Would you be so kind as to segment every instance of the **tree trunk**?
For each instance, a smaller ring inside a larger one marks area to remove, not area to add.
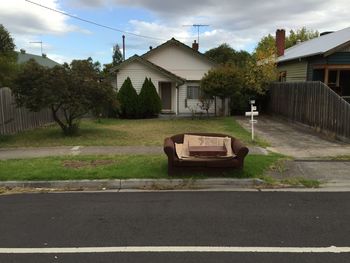
[[[52,105],[51,107],[52,115],[55,122],[59,124],[57,125],[59,125],[63,132],[64,133],[66,132],[67,126],[61,121],[57,115],[58,109],[56,111]]]

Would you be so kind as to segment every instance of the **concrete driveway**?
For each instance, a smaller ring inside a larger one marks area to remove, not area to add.
[[[271,151],[279,153],[299,159],[324,157],[334,157],[344,155],[350,155],[350,144],[324,138],[319,134],[304,126],[290,123],[281,119],[275,118],[268,116],[257,116],[258,123],[255,126],[256,134],[270,143],[271,147],[266,148]],[[248,118],[239,116],[234,118],[239,122],[239,124],[250,131],[250,124]]]
[[[285,161],[282,168],[274,171],[269,171],[268,175],[277,179],[300,178],[319,180],[325,186],[343,188],[350,188],[350,162],[349,158],[340,159],[339,156],[350,156],[350,144],[338,141],[326,139],[319,134],[310,129],[300,125],[290,123],[281,119],[268,116],[258,116],[258,122],[255,127],[257,135],[269,142],[271,146],[267,148],[268,150],[286,155],[294,158],[294,160]],[[250,131],[250,124],[248,118],[244,117],[234,117],[244,128]]]

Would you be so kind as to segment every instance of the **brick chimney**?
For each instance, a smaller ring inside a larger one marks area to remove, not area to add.
[[[192,44],[192,49],[194,49],[196,51],[200,50],[199,49],[199,45],[196,41],[195,39],[194,42]]]
[[[284,55],[285,45],[285,30],[283,29],[277,29],[276,34],[276,40],[277,56],[282,56]]]

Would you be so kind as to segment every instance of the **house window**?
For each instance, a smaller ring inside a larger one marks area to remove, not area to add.
[[[199,86],[189,85],[191,86],[187,86],[187,99],[199,99],[200,95],[201,95],[201,91]]]
[[[287,72],[285,71],[281,71],[283,72],[279,72],[279,82],[286,82],[286,80]]]

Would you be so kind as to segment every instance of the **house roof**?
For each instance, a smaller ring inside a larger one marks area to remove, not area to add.
[[[192,48],[178,40],[174,38],[171,38],[171,39],[160,45],[154,48],[153,48],[141,56],[144,58],[146,58],[151,54],[164,47],[172,45],[175,45],[180,47],[191,52],[192,53],[196,56],[198,56],[212,64],[213,66],[217,66],[217,63],[211,59],[207,56],[200,52]]]
[[[131,63],[135,61],[137,61],[144,65],[157,71],[171,79],[178,82],[183,83],[186,81],[185,79],[153,63],[142,57],[135,54],[135,55],[129,58],[123,62],[119,65],[112,69],[112,73]]]
[[[312,56],[317,55],[322,55],[326,56],[329,55],[343,47],[350,44],[350,27],[331,33],[322,36],[303,42],[285,50],[285,52],[283,56],[278,57],[277,62],[283,62],[303,58]]]
[[[24,63],[30,60],[30,59],[34,59],[36,62],[42,66],[51,68],[57,65],[61,65],[60,64],[50,59],[50,58],[32,54],[17,52],[17,63],[20,64]]]

